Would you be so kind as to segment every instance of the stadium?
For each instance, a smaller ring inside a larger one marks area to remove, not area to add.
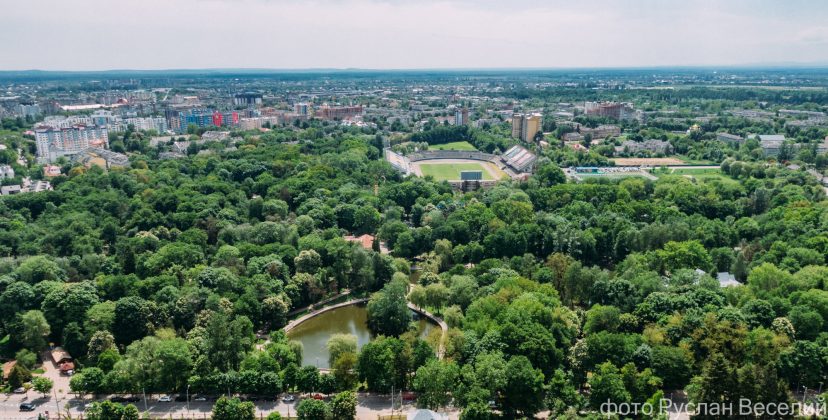
[[[416,152],[407,156],[385,149],[385,158],[392,166],[405,175],[430,176],[437,181],[447,181],[454,187],[460,189],[470,189],[493,186],[500,180],[507,178],[516,179],[523,179],[531,172],[537,159],[535,155],[524,148],[516,145],[512,147],[502,154],[491,154],[477,151],[435,150]]]

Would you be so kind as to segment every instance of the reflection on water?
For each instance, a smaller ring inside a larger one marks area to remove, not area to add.
[[[299,325],[287,334],[290,339],[300,341],[303,345],[303,365],[312,365],[322,368],[329,368],[326,344],[331,335],[339,333],[356,335],[358,350],[372,339],[371,334],[367,327],[367,311],[365,305],[350,305],[323,313]],[[425,318],[421,318],[418,322],[421,337],[425,338],[435,325]]]

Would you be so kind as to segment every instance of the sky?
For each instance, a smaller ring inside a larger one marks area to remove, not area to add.
[[[0,0],[0,70],[78,70],[248,68],[289,69],[332,68],[392,69],[501,68],[548,68],[770,65],[786,64],[828,65],[828,1],[816,0],[355,0]]]

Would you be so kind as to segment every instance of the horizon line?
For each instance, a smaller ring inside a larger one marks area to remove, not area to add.
[[[739,69],[743,70],[758,69],[828,69],[828,63],[756,63],[754,64],[725,64],[721,65],[711,64],[687,65],[602,66],[538,67],[436,67],[390,68],[332,67],[298,67],[294,68],[258,67],[193,67],[148,69],[134,68],[116,68],[87,70],[41,69],[36,68],[24,69],[0,69],[0,74],[19,73],[94,73],[185,72],[231,72],[235,71],[250,72],[392,72],[404,72],[453,71],[457,72],[468,71],[536,71],[595,70],[650,70],[683,69],[711,70],[722,69]]]

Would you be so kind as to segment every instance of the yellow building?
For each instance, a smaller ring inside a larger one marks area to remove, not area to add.
[[[514,114],[512,118],[512,137],[517,138],[525,142],[533,142],[536,134],[542,131],[543,118],[540,113],[533,113],[531,114]]]

